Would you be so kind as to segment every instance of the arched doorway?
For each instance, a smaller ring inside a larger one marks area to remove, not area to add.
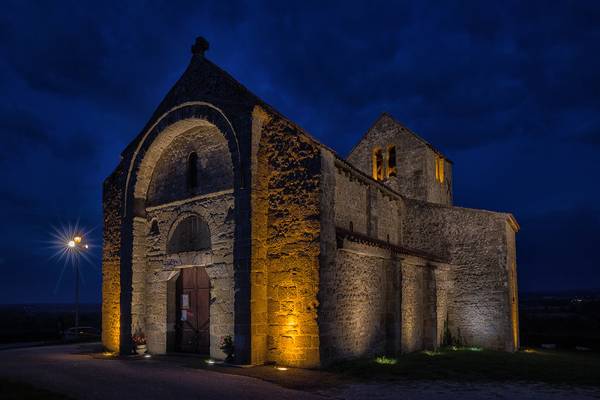
[[[180,267],[180,272],[176,282],[175,333],[175,351],[205,354],[210,354],[210,280],[204,266],[187,266]],[[211,248],[211,237],[208,225],[199,215],[190,215],[179,221],[172,233],[167,244],[167,254],[179,254],[184,258],[191,259],[187,255],[210,252]]]
[[[236,297],[234,268],[238,232],[236,223],[239,183],[238,170],[239,156],[230,139],[219,122],[211,123],[205,112],[200,116],[187,114],[188,109],[184,108],[175,115],[172,124],[165,123],[149,136],[146,147],[141,147],[138,159],[131,167],[132,196],[127,200],[133,216],[131,299],[131,322],[124,321],[123,326],[146,333],[149,352],[157,354],[179,350],[208,353],[215,358],[222,357],[218,344],[225,334],[234,338]],[[185,315],[208,315],[210,309],[209,323],[204,327],[206,320],[198,322],[195,326],[198,346],[187,346],[195,342],[186,338],[185,327],[190,325],[181,321],[181,306],[183,290],[192,289],[198,293],[206,293],[205,299],[196,305],[190,302],[189,307],[202,307],[196,312],[187,309]],[[210,279],[210,290],[203,276],[187,277],[187,269],[202,267]],[[183,279],[196,281],[192,288]]]

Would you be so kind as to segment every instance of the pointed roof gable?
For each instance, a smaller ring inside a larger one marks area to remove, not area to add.
[[[201,101],[210,102],[218,105],[242,107],[251,112],[254,106],[258,105],[267,111],[284,119],[296,129],[319,145],[324,147],[335,153],[335,151],[321,143],[296,123],[265,102],[238,81],[227,72],[206,58],[204,54],[209,48],[208,42],[202,37],[198,37],[192,48],[192,56],[189,64],[181,76],[162,100],[140,133],[129,144],[122,152],[122,156],[133,150],[146,131],[163,115],[175,107],[188,102]],[[236,115],[235,112],[228,115]]]
[[[273,108],[265,103],[228,73],[206,58],[204,54],[209,46],[207,41],[199,36],[192,48],[192,56],[187,67],[181,76],[164,97],[141,132],[126,148],[122,154],[126,153],[136,146],[138,141],[146,130],[151,126],[164,114],[175,107],[188,102],[202,101],[225,105],[233,105],[251,109],[255,105],[260,105],[269,111],[276,112]]]
[[[382,125],[387,123],[391,123],[398,127],[401,131],[411,135],[413,137],[452,164],[452,161],[448,158],[439,150],[430,143],[413,131],[400,122],[387,112],[382,112],[379,116],[361,138],[355,145],[349,153],[348,156],[350,156],[360,144],[362,142],[367,138],[370,133],[378,127]]]

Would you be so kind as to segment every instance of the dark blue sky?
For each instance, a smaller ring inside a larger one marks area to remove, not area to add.
[[[381,112],[387,111],[435,145],[453,160],[456,205],[513,212],[523,228],[517,237],[520,287],[527,291],[600,288],[600,272],[596,254],[600,246],[600,61],[600,1],[498,2],[345,2],[325,7],[319,2],[227,3],[219,0],[211,2],[49,2],[4,1],[0,18],[0,262],[0,303],[72,301],[73,279],[70,269],[57,286],[62,265],[48,259],[53,252],[46,247],[53,227],[76,222],[97,230],[91,235],[94,245],[93,262],[84,267],[83,301],[100,300],[101,183],[118,162],[120,152],[141,129],[161,99],[187,66],[194,37],[204,35],[210,42],[209,58],[234,76],[249,89],[344,156]]]

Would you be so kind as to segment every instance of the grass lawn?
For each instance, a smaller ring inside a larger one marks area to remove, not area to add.
[[[465,382],[470,381],[517,381],[540,382],[555,384],[587,385],[600,386],[600,354],[575,352],[530,350],[513,353],[500,352],[477,349],[448,349],[435,352],[422,352],[403,355],[396,358],[381,357],[374,359],[350,361],[333,365],[328,370],[352,378],[368,380],[448,380]]]
[[[0,399],[5,400],[59,400],[66,400],[70,399],[69,397],[42,389],[37,388],[28,384],[2,379],[0,379]]]

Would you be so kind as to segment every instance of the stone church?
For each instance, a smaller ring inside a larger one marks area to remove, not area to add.
[[[193,46],[190,64],[138,135],[122,152],[120,163],[104,183],[103,200],[104,215],[102,339],[107,350],[131,353],[133,333],[145,333],[150,353],[193,352],[219,359],[225,357],[219,347],[225,337],[232,336],[237,364],[274,364],[313,368],[343,359],[409,352],[439,347],[446,337],[460,338],[465,345],[513,352],[519,345],[515,236],[519,227],[512,214],[457,207],[452,205],[452,162],[440,151],[386,113],[380,116],[345,159],[268,105],[204,56],[209,44],[199,37]]]

